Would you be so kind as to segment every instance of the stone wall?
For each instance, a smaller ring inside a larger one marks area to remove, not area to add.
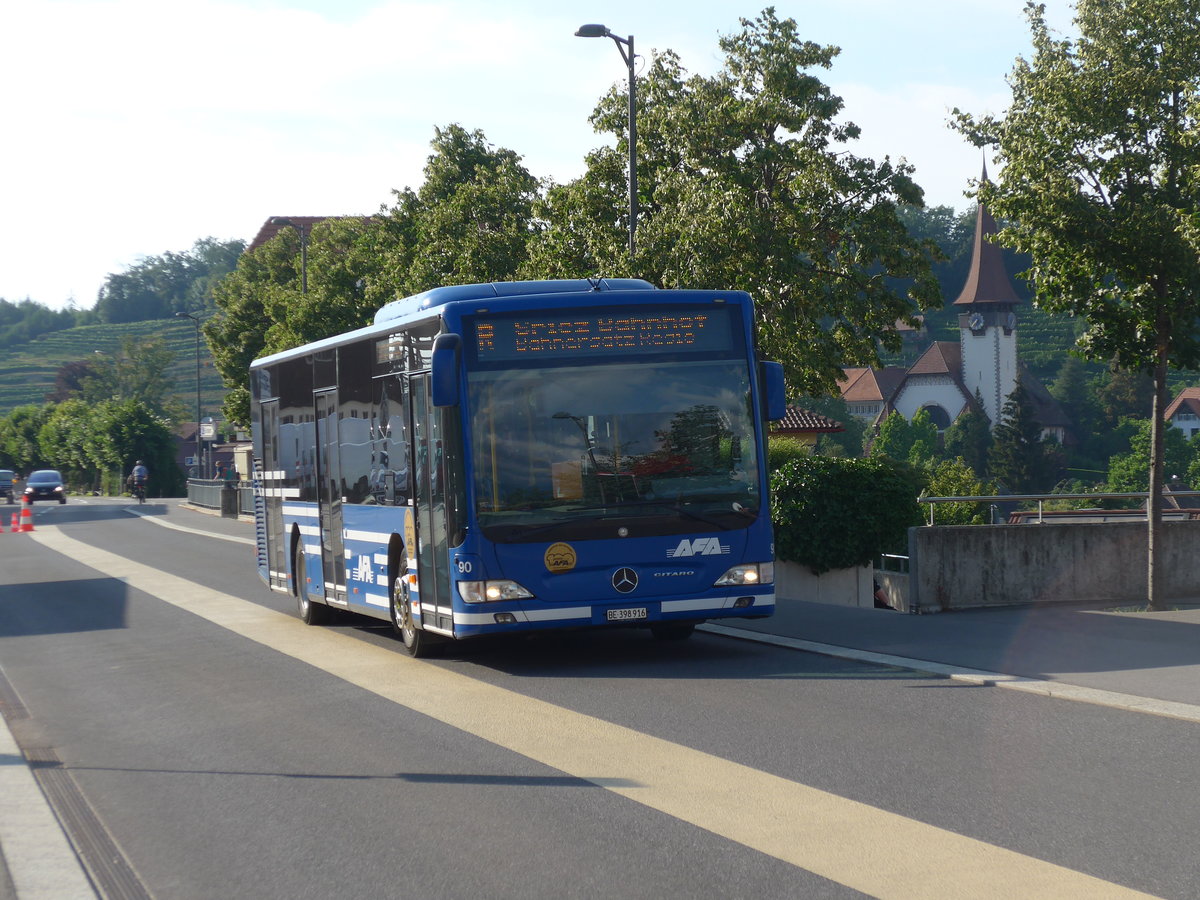
[[[793,599],[847,606],[873,607],[873,574],[871,566],[835,570],[815,576],[808,567],[792,562],[777,560],[775,566],[775,582],[777,602],[781,599]]]
[[[940,526],[912,528],[909,532],[910,567],[908,593],[921,612],[1005,605],[1082,601],[1108,605],[1145,604],[1147,584],[1147,526],[1145,522],[1093,524],[1069,523],[981,526]],[[1167,601],[1200,601],[1200,521],[1163,522],[1163,541],[1160,549],[1161,597]]]

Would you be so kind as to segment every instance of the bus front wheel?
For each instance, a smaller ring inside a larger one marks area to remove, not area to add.
[[[305,554],[302,544],[297,544],[294,557],[293,577],[294,587],[294,593],[297,603],[297,609],[300,619],[307,625],[321,625],[327,620],[330,611],[328,607],[323,604],[313,602],[308,596],[306,576],[306,561]]]
[[[412,615],[412,606],[408,581],[404,575],[394,578],[392,583],[391,610],[391,618],[394,630],[409,654],[416,658],[424,658],[438,654],[443,648],[443,642],[417,626]]]

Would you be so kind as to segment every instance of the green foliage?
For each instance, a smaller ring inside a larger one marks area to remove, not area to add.
[[[157,416],[178,420],[185,416],[182,404],[170,398],[175,389],[175,383],[169,372],[176,360],[176,354],[168,348],[161,336],[142,340],[127,336],[122,339],[120,351],[116,353],[103,353],[90,362],[90,373],[80,378],[80,394],[83,400],[93,404],[108,400],[132,400],[144,405]]]
[[[93,324],[45,334],[30,343],[10,348],[0,348],[0,415],[24,405],[63,400],[80,391],[82,378],[91,373],[104,356],[120,356],[122,343],[127,337],[139,342],[161,340],[175,357],[163,377],[175,385],[167,401],[182,404],[191,420],[195,406],[196,352],[195,331],[192,323],[184,318],[108,325]],[[205,411],[216,414],[224,391],[219,378],[213,370],[207,345],[202,341],[200,346],[202,403]]]
[[[768,441],[767,452],[767,466],[769,471],[774,472],[793,460],[810,455],[810,450],[804,442],[796,438],[788,436],[771,436]]]
[[[843,431],[830,434],[822,434],[818,438],[816,451],[824,455],[854,457],[861,455],[866,431],[866,424],[850,412],[847,404],[840,396],[818,395],[804,395],[795,399],[795,405],[828,418],[842,425]]]
[[[216,365],[228,390],[223,410],[227,419],[245,426],[249,421],[248,368],[253,359],[370,324],[377,309],[391,300],[442,285],[513,279],[525,258],[538,182],[520,164],[520,157],[512,151],[488,145],[482,133],[454,125],[436,130],[421,190],[397,190],[395,204],[376,217],[331,219],[314,226],[305,237],[307,262],[302,271],[301,235],[294,229],[285,229],[271,241],[240,258],[237,268],[213,290],[218,312],[203,327]],[[302,274],[307,273],[307,291],[301,290]]]
[[[1032,60],[1019,59],[1009,79],[1014,97],[1004,116],[975,118],[956,112],[959,128],[979,145],[995,145],[1003,168],[1003,183],[981,186],[981,197],[1007,224],[998,235],[1001,243],[1031,255],[1039,304],[1050,310],[1071,313],[1086,323],[1077,345],[1090,360],[1113,360],[1121,370],[1153,373],[1155,392],[1149,478],[1148,600],[1150,609],[1160,609],[1157,544],[1161,532],[1162,442],[1169,366],[1193,370],[1200,366],[1200,148],[1200,17],[1195,0],[1079,0],[1075,7],[1076,40],[1055,38],[1046,24],[1044,4],[1027,3],[1034,52]]]
[[[51,411],[48,407],[25,405],[12,410],[7,416],[0,420],[0,467],[9,468],[22,473],[26,473],[45,464],[39,445],[39,434]]]
[[[933,422],[928,410],[922,408],[915,413],[909,424],[909,429],[912,439],[907,458],[910,465],[917,466],[932,464],[939,454],[939,443],[937,427]]]
[[[72,327],[91,315],[72,309],[54,310],[27,299],[16,304],[0,298],[0,347],[8,347],[18,345],[32,340],[43,334]]]
[[[996,487],[993,483],[980,480],[971,466],[961,458],[932,462],[928,469],[929,477],[927,492],[928,496],[945,497],[992,496],[996,494]],[[991,509],[989,503],[949,502],[937,504],[934,511],[935,523],[939,525],[991,524]]]
[[[881,552],[906,552],[908,527],[922,524],[921,511],[916,499],[920,488],[911,471],[883,458],[853,459],[813,456],[794,459],[772,473],[771,480],[777,557],[806,565],[816,574],[835,569],[869,564]]]
[[[159,257],[148,257],[123,272],[108,275],[99,293],[95,312],[100,321],[106,323],[132,322],[173,317],[178,312],[193,312],[210,308],[212,304],[212,287],[234,267],[246,244],[240,240],[220,242],[211,237],[197,241],[191,250],[181,253],[168,252]]]
[[[993,431],[993,443],[989,458],[990,475],[1009,492],[1019,494],[1032,493],[1049,489],[1046,451],[1041,438],[1041,427],[1034,417],[1032,403],[1025,388],[1019,383],[1002,407],[1001,420]]]
[[[1131,448],[1129,452],[1115,455],[1109,460],[1107,490],[1114,492],[1149,491],[1150,452],[1152,441],[1153,422],[1148,419],[1129,422],[1136,429],[1129,440]],[[1175,428],[1166,428],[1164,435],[1164,471],[1168,477],[1172,475],[1183,478],[1189,474],[1195,449],[1181,431]]]
[[[175,443],[169,420],[158,415],[144,402],[131,398],[93,403],[72,397],[61,403],[19,408],[0,420],[0,466],[26,473],[36,468],[47,467],[60,469],[70,487],[90,491],[118,485],[137,459],[144,459],[152,472],[150,491],[152,496],[180,496],[185,481],[175,462]]]
[[[920,204],[922,195],[907,164],[856,157],[849,148],[860,132],[854,124],[837,121],[844,103],[811,71],[830,67],[839,50],[800,40],[795,19],[778,19],[770,7],[755,19],[741,19],[741,32],[720,39],[723,67],[713,77],[688,76],[673,53],[655,57],[639,80],[638,111],[639,205],[638,250],[632,273],[664,286],[743,288],[755,295],[763,353],[783,363],[793,388],[808,393],[834,392],[843,365],[877,364],[879,341],[892,350],[900,346],[894,323],[940,301],[940,292],[929,267],[936,248],[911,236],[897,214],[899,204]],[[626,151],[627,98],[616,89],[602,100],[592,118],[597,130],[617,135],[617,148],[591,154],[586,176],[548,194],[543,213],[548,225],[532,247],[529,273],[539,278],[573,269],[611,274],[630,271],[622,235],[625,180],[619,160]],[[910,290],[897,292],[891,279],[910,279]]]
[[[947,428],[944,441],[946,453],[952,458],[961,459],[975,474],[977,478],[982,478],[988,470],[988,457],[992,443],[991,423],[982,411],[982,398],[977,388],[975,396],[975,405],[964,412]]]
[[[897,411],[892,411],[879,426],[878,431],[870,445],[869,457],[885,457],[893,459],[907,459],[909,451],[912,445],[912,438],[907,419]]]

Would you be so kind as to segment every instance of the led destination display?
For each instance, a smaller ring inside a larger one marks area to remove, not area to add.
[[[625,312],[581,314],[577,311],[545,312],[525,317],[479,320],[476,324],[476,345],[479,362],[503,361],[535,357],[620,355],[669,352],[720,352],[733,350],[735,339],[728,308],[671,312]]]

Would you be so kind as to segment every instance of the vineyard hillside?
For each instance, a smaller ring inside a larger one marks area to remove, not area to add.
[[[0,349],[0,416],[6,415],[15,407],[27,404],[41,405],[54,390],[56,375],[61,366],[71,362],[94,359],[96,354],[115,354],[120,352],[123,338],[130,336],[139,339],[161,337],[168,349],[175,354],[175,361],[168,371],[175,388],[172,395],[186,412],[185,421],[191,421],[195,414],[196,400],[196,331],[191,319],[164,319],[130,323],[81,326],[47,334],[25,344]],[[219,409],[225,393],[221,380],[214,368],[207,345],[201,335],[200,346],[200,383],[202,415],[220,418]]]

